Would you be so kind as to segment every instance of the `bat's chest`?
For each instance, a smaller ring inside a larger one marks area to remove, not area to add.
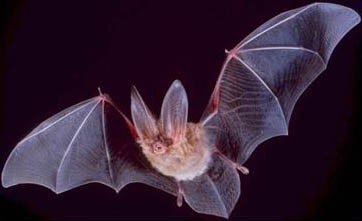
[[[198,176],[202,174],[207,170],[211,156],[210,149],[207,144],[206,139],[203,132],[190,125],[188,128],[188,132],[185,141],[174,145],[170,146],[168,150],[165,154],[159,155],[152,154],[151,152],[147,151],[147,148],[142,148],[145,155],[148,160],[154,168],[164,175],[173,177],[178,180],[191,180]]]

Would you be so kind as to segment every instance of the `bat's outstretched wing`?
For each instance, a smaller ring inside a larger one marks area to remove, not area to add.
[[[260,143],[275,136],[288,134],[288,124],[294,106],[301,94],[316,77],[325,69],[332,52],[336,45],[347,32],[360,22],[360,17],[356,12],[349,8],[339,5],[327,3],[315,3],[306,6],[285,12],[273,18],[255,30],[229,52],[208,105],[201,120],[208,132],[215,137],[215,145],[224,154],[238,164],[243,164]]]
[[[137,182],[143,183],[163,190],[176,196],[177,190],[177,184],[169,178],[160,175],[147,164],[137,145],[125,145],[124,138],[129,134],[126,124],[132,125],[114,105],[108,96],[100,95],[77,104],[51,117],[43,122],[21,141],[17,145],[10,155],[4,167],[2,174],[2,186],[7,187],[18,184],[27,183],[42,185],[58,193],[92,182],[102,183],[114,189],[118,192],[127,184]],[[127,142],[132,143],[130,135]]]

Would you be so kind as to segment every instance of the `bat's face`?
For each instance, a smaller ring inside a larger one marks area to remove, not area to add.
[[[211,155],[204,129],[201,124],[187,123],[187,98],[185,90],[179,81],[175,81],[171,86],[166,95],[163,102],[160,119],[156,121],[138,93],[135,89],[132,94],[132,116],[136,131],[138,136],[137,141],[142,148],[142,151],[152,166],[164,175],[173,177],[179,180],[191,180],[205,172],[208,166]]]

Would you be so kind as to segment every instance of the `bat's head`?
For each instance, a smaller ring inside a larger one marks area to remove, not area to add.
[[[154,116],[146,105],[135,87],[133,87],[131,94],[131,110],[133,122],[139,139],[149,147],[154,154],[164,154],[171,146],[184,140],[186,136],[186,131],[188,108],[188,102],[186,92],[180,81],[175,80],[170,87],[165,96],[163,101],[159,120],[156,120]]]
[[[144,154],[151,164],[160,172],[165,175],[174,177],[179,180],[191,180],[195,177],[203,173],[206,169],[210,160],[210,154],[206,142],[205,134],[201,124],[187,123],[188,104],[186,92],[180,81],[176,80],[171,85],[164,98],[161,110],[160,118],[156,120],[143,101],[137,90],[133,88],[131,96],[131,109],[134,126],[138,137],[137,141],[140,145]]]

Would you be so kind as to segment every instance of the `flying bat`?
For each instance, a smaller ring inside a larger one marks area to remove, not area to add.
[[[19,184],[30,183],[41,185],[50,189],[58,194],[87,183],[96,182],[104,184],[119,192],[125,185],[137,182],[152,186],[175,196],[177,205],[181,206],[184,200],[195,212],[228,218],[240,197],[240,183],[239,172],[248,175],[249,171],[244,164],[259,144],[273,137],[288,134],[288,126],[292,111],[298,99],[306,88],[325,70],[333,50],[344,35],[360,22],[360,16],[351,9],[340,5],[328,3],[314,3],[278,15],[260,26],[232,49],[226,51],[226,58],[207,106],[199,122],[188,122],[188,101],[185,89],[179,80],[174,81],[164,97],[159,117],[155,116],[148,108],[135,87],[131,90],[131,118],[127,117],[117,106],[110,96],[99,91],[99,95],[79,103],[66,109],[44,121],[19,142],[9,156],[2,172],[2,186],[7,187]],[[120,141],[125,137],[130,137],[128,142]]]

